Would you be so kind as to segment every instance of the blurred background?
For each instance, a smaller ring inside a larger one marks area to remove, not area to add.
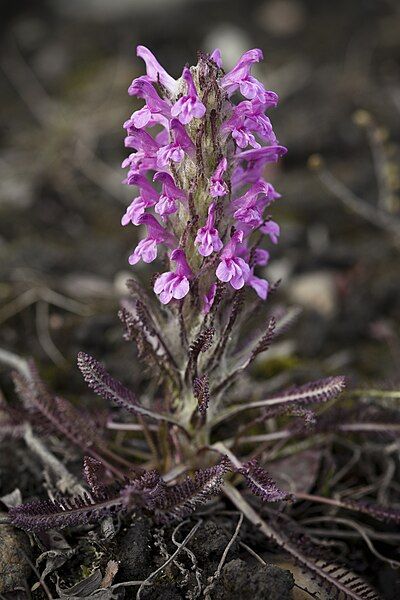
[[[283,279],[276,298],[281,302],[304,307],[293,333],[257,367],[260,377],[281,372],[314,374],[338,372],[349,374],[357,381],[395,380],[400,348],[399,222],[400,4],[395,0],[140,0],[19,0],[2,0],[1,34],[0,275],[0,345],[18,353],[35,356],[50,383],[72,390],[79,378],[73,365],[77,351],[83,349],[106,361],[117,377],[133,351],[120,342],[122,332],[116,314],[130,269],[126,259],[136,240],[135,227],[121,228],[120,219],[133,192],[122,185],[121,161],[125,157],[122,124],[136,107],[126,91],[132,79],[143,73],[143,64],[134,56],[137,43],[149,46],[170,73],[178,77],[185,62],[196,63],[196,50],[221,48],[227,70],[247,48],[260,47],[266,56],[256,75],[281,96],[279,107],[270,113],[279,141],[290,149],[282,163],[268,174],[282,195],[273,215],[282,227],[281,243],[273,249],[271,263],[264,274],[272,281]]]

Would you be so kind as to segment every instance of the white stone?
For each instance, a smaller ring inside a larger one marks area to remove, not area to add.
[[[313,271],[315,272],[306,273],[293,278],[287,290],[290,301],[298,304],[306,308],[313,309],[325,317],[331,318],[335,313],[337,308],[337,291],[334,276],[331,272],[325,271]]]

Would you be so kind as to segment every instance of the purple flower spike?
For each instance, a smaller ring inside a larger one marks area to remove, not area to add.
[[[198,253],[207,258],[213,252],[219,252],[223,246],[222,240],[221,242],[218,231],[214,226],[215,220],[215,203],[213,202],[209,208],[207,221],[205,226],[199,229],[194,243],[198,246]]]
[[[159,297],[162,304],[168,304],[172,298],[179,300],[185,297],[189,291],[189,279],[192,275],[192,272],[186,260],[184,252],[180,249],[176,249],[171,254],[171,258],[177,265],[176,270],[164,273],[157,278],[154,285],[154,291]]]
[[[243,96],[249,99],[258,98],[262,101],[265,94],[264,86],[256,79],[250,75],[250,71],[253,64],[258,62],[263,59],[263,52],[259,49],[253,49],[244,53],[235,67],[222,78],[221,83],[222,87],[226,89],[229,96],[239,88]]]
[[[269,236],[272,242],[272,243],[276,244],[278,243],[278,239],[280,235],[280,226],[275,222],[271,220],[265,223],[260,229],[261,232]]]
[[[147,214],[141,216],[138,220],[138,224],[144,224],[147,226],[148,234],[143,240],[141,240],[129,258],[129,262],[132,266],[141,260],[146,263],[150,263],[156,259],[157,255],[157,245],[161,243],[172,246],[173,247],[175,240],[173,236],[159,224],[157,220],[151,215]]]
[[[217,49],[208,55],[200,52],[197,66],[183,68],[182,77],[175,82],[146,47],[138,46],[137,53],[146,63],[146,75],[133,79],[128,94],[142,99],[146,105],[134,112],[124,125],[126,132],[125,146],[135,149],[122,165],[129,169],[123,183],[138,186],[139,191],[122,218],[122,224],[147,225],[147,233],[129,258],[130,263],[135,264],[140,260],[151,262],[156,258],[160,245],[174,250],[169,258],[177,265],[157,278],[154,289],[163,304],[183,298],[189,293],[193,294],[192,305],[197,306],[200,299],[202,314],[207,314],[213,305],[218,280],[231,284],[224,290],[228,295],[246,285],[253,288],[260,298],[265,299],[268,294],[268,282],[255,274],[256,268],[269,262],[269,252],[258,247],[259,233],[265,233],[273,244],[279,242],[279,226],[267,213],[269,206],[279,195],[272,186],[263,179],[266,164],[276,162],[287,150],[277,142],[270,120],[264,111],[277,105],[278,96],[265,88],[251,73],[252,66],[261,60],[262,52],[258,49],[248,50],[228,74],[223,75],[221,52]],[[245,97],[236,103],[232,96],[237,90]],[[189,286],[192,276],[195,283]],[[153,187],[152,180],[159,185]]]
[[[184,192],[176,186],[172,176],[165,172],[159,172],[154,175],[154,181],[160,181],[162,184],[162,192],[155,207],[155,211],[162,216],[175,213],[177,209],[177,200],[186,200],[186,196]]]
[[[180,121],[183,125],[190,123],[193,118],[203,118],[206,112],[206,108],[203,103],[199,100],[197,92],[194,84],[192,75],[189,69],[185,66],[182,77],[187,84],[187,95],[182,96],[173,106],[171,110],[171,115],[174,117],[178,117]]]
[[[160,167],[164,167],[168,165],[169,161],[179,163],[183,160],[185,153],[194,159],[195,153],[195,146],[187,133],[185,128],[178,119],[171,119],[170,128],[174,138],[174,141],[160,148],[157,153],[157,165]]]
[[[138,57],[142,58],[146,65],[147,78],[152,82],[159,83],[167,89],[170,93],[175,94],[177,90],[177,81],[171,77],[159,63],[150,50],[143,46],[139,45],[136,52]]]
[[[229,282],[234,289],[241,289],[245,284],[250,275],[250,267],[243,259],[237,256],[238,250],[237,246],[243,242],[243,231],[236,231],[232,236],[221,254],[221,261],[218,266],[216,271],[216,275],[221,282]]]
[[[227,159],[224,157],[220,162],[210,180],[210,194],[213,198],[225,196],[228,192],[228,187],[226,183],[223,179],[223,175],[227,169]]]

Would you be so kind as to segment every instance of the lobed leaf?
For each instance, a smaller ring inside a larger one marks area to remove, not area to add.
[[[265,470],[261,467],[256,459],[254,459],[244,464],[238,470],[244,477],[248,486],[252,492],[254,494],[258,496],[265,502],[276,502],[284,500],[291,500],[291,495],[287,492],[280,489],[276,483]]]
[[[136,415],[143,415],[156,420],[163,420],[180,425],[173,417],[152,411],[140,405],[135,394],[121,383],[110,375],[102,364],[86,353],[80,352],[78,355],[78,365],[88,386],[98,395],[107,400],[112,401],[119,406]]]

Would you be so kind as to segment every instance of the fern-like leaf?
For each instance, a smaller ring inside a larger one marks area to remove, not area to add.
[[[30,378],[28,379],[19,373],[13,373],[13,379],[17,393],[28,410],[28,415],[32,415],[32,411],[39,411],[55,429],[79,447],[87,450],[92,447],[103,448],[105,444],[97,433],[95,427],[88,418],[84,418],[68,401],[62,398],[53,396],[39,376],[34,364],[29,362]]]
[[[335,397],[342,392],[347,382],[343,376],[332,376],[299,386],[294,386],[274,396],[271,396],[264,401],[270,406],[275,405],[284,406],[290,404],[300,406],[307,404],[318,404],[327,402]]]
[[[89,482],[92,490],[91,495],[87,494],[70,498],[66,497],[53,500],[36,500],[10,509],[9,514],[13,524],[28,531],[38,531],[53,528],[61,528],[82,525],[98,521],[106,516],[123,513],[136,507],[141,507],[151,512],[164,502],[166,485],[156,471],[149,471],[137,478],[127,482],[122,486],[100,486],[97,470],[100,466],[100,462],[95,465],[92,459],[86,459],[84,469],[85,476]]]
[[[276,321],[275,317],[271,317],[267,323],[266,330],[263,336],[259,340],[253,350],[250,357],[250,363],[261,353],[269,349],[274,339],[275,335],[276,325]]]
[[[214,496],[220,492],[224,482],[224,475],[232,468],[229,460],[225,456],[222,461],[213,467],[197,470],[193,477],[188,477],[182,482],[167,488],[166,488],[164,497],[160,497],[156,504],[157,509],[156,514],[156,518],[161,522],[167,522],[176,519],[181,519],[190,514],[199,506],[204,504]]]
[[[353,572],[339,565],[322,561],[314,561],[304,556],[300,552],[300,558],[297,554],[297,562],[319,580],[321,587],[330,595],[327,597],[337,598],[339,597],[344,600],[382,600],[375,590],[363,579]]]
[[[276,395],[270,396],[262,400],[258,400],[244,404],[238,404],[229,408],[225,411],[220,413],[214,420],[215,425],[243,411],[252,409],[278,407],[282,409],[289,406],[300,407],[310,404],[324,403],[334,398],[343,391],[346,382],[344,377],[340,376],[333,376],[300,386],[291,388]]]
[[[398,524],[400,524],[400,509],[367,502],[348,499],[344,500],[341,499],[337,501],[340,506],[347,509],[364,514],[366,514],[380,521],[391,522]]]
[[[122,509],[122,502],[120,497],[111,498],[93,499],[90,496],[86,495],[72,498],[65,498],[58,500],[39,500],[30,502],[10,509],[9,514],[12,523],[16,526],[28,531],[39,531],[54,528],[61,528],[82,525],[92,522],[95,522],[102,518]]]
[[[106,475],[104,466],[101,462],[96,459],[89,456],[85,456],[84,459],[83,474],[88,485],[90,489],[93,493],[97,495],[103,493],[106,487],[104,481]]]
[[[78,365],[88,386],[97,394],[107,400],[112,401],[119,406],[136,415],[141,415],[149,417],[156,420],[163,420],[178,424],[173,417],[152,411],[140,405],[135,394],[121,383],[110,375],[102,364],[86,353],[80,352],[78,355]]]
[[[206,413],[208,408],[210,396],[209,385],[209,379],[206,373],[201,377],[195,378],[193,382],[193,392],[198,404],[198,408],[200,413],[204,416]]]
[[[244,464],[238,470],[244,477],[246,482],[252,493],[260,497],[265,502],[276,502],[284,500],[291,500],[291,495],[287,492],[280,489],[276,483],[265,470],[261,467],[256,459],[254,459]]]
[[[215,333],[214,327],[209,327],[204,329],[192,343],[189,348],[189,352],[188,371],[197,372],[197,363],[200,353],[204,353],[209,350],[212,344]]]

